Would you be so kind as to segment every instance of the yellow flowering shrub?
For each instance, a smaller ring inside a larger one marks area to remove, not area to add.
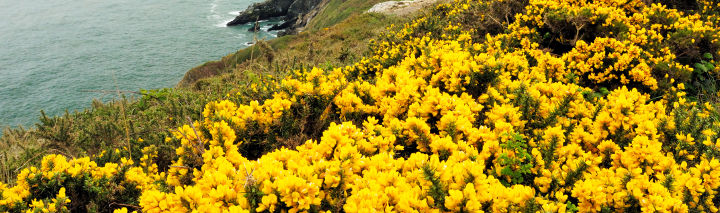
[[[51,212],[88,211],[101,211],[108,206],[115,208],[120,208],[122,204],[133,203],[143,190],[155,188],[154,182],[163,176],[155,171],[150,175],[141,167],[134,167],[132,160],[122,159],[120,163],[106,163],[100,167],[95,161],[91,161],[89,157],[70,159],[60,155],[47,155],[42,160],[40,168],[34,167],[23,169],[18,176],[18,180],[12,188],[4,185],[0,188],[2,195],[0,202],[0,209],[4,211]]]
[[[272,97],[251,101],[229,95],[226,99],[207,103],[200,119],[172,130],[165,143],[178,145],[170,168],[157,168],[157,146],[144,147],[138,163],[125,159],[100,165],[88,158],[68,159],[57,154],[44,157],[41,168],[24,169],[14,186],[0,185],[0,211],[81,209],[109,206],[119,212],[135,210],[146,212],[365,212],[374,211],[397,212],[638,212],[717,212],[720,207],[720,115],[713,88],[718,71],[714,58],[720,54],[716,6],[710,1],[699,1],[702,11],[688,12],[638,0],[485,1],[461,0],[437,6],[429,14],[400,27],[392,27],[383,39],[372,42],[372,54],[354,65],[340,68],[298,70],[278,80],[273,79],[247,89],[272,91]],[[102,200],[88,200],[82,193],[108,197]],[[121,191],[103,191],[103,187],[117,188]]]

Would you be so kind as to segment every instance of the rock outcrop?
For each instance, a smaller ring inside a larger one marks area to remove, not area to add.
[[[227,24],[227,26],[241,25],[271,18],[279,17],[283,17],[283,24],[273,26],[270,30],[285,30],[278,35],[295,34],[302,28],[319,12],[323,5],[327,3],[327,0],[266,0],[266,1],[254,4],[250,6],[244,11],[239,14],[236,18]]]
[[[442,3],[451,2],[448,0],[409,0],[405,1],[392,1],[382,2],[375,5],[366,12],[370,12],[381,13],[391,15],[405,16],[416,12],[421,9],[437,3]]]
[[[275,17],[285,16],[294,0],[268,0],[258,3],[254,3],[245,10],[241,12],[235,19],[231,21],[225,25],[230,26],[240,25],[257,21],[258,20],[263,20]]]

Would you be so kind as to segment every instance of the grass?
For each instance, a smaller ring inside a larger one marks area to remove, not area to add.
[[[180,83],[179,87],[200,91],[222,86],[235,85],[245,83],[247,72],[280,76],[289,71],[315,65],[323,65],[327,67],[336,67],[349,65],[368,54],[368,46],[356,44],[364,44],[377,37],[391,24],[402,23],[405,19],[397,17],[374,13],[357,13],[351,15],[343,21],[333,26],[315,30],[308,30],[295,35],[286,36],[266,41],[257,41],[258,45],[254,45],[223,57],[220,61],[210,62],[192,69]],[[199,78],[195,76],[203,76]]]
[[[0,181],[7,183],[14,181],[13,177],[23,168],[35,165],[40,161],[39,156],[47,154],[60,154],[71,157],[91,156],[98,155],[104,151],[118,149],[126,157],[139,158],[140,149],[152,143],[159,147],[159,151],[165,155],[159,160],[169,163],[174,154],[174,144],[163,144],[165,137],[169,136],[168,130],[186,122],[186,118],[195,119],[200,119],[202,109],[207,102],[220,98],[219,94],[203,93],[179,89],[159,89],[161,90],[142,91],[142,96],[138,98],[124,98],[105,103],[94,101],[91,107],[83,111],[68,113],[62,116],[47,117],[43,112],[34,128],[29,129],[19,128],[5,128],[3,137],[0,137],[0,169]]]
[[[350,17],[353,15],[362,13],[370,8],[374,5],[378,3],[386,1],[387,0],[330,0],[324,9],[319,12],[317,16],[310,21],[306,27],[307,30],[317,30],[328,27],[333,26]]]

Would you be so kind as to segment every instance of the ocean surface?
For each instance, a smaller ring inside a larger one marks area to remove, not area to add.
[[[188,70],[207,61],[214,60],[245,47],[254,37],[270,39],[276,36],[272,33],[260,32],[256,35],[248,31],[250,25],[231,27],[224,26],[240,12],[257,0],[183,0],[172,1],[150,0],[0,0],[0,126],[33,126],[43,109],[49,115],[62,115],[67,110],[71,112],[89,107],[92,99],[109,100],[117,97],[117,93],[109,94],[100,91],[152,89],[174,86]],[[268,29],[271,22],[265,22],[263,28]]]

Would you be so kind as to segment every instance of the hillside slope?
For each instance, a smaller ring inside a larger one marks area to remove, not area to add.
[[[91,158],[69,158],[59,155],[44,156],[40,167],[22,170],[15,185],[1,185],[0,211],[63,209],[83,210],[107,206],[122,212],[137,210],[148,212],[222,211],[227,212],[368,212],[372,211],[425,212],[567,212],[717,212],[720,207],[720,115],[717,90],[720,50],[719,4],[709,1],[688,2],[631,0],[580,1],[510,0],[484,1],[459,0],[452,3],[439,5],[423,16],[397,26],[368,42],[369,55],[345,66],[326,64],[286,68],[289,72],[279,75],[244,73],[246,80],[238,81],[239,65],[230,73],[192,84],[198,90],[234,87],[234,91],[206,104],[199,119],[185,119],[162,140],[137,140],[140,152],[110,151]],[[174,154],[168,167],[158,163],[164,156],[158,152],[164,146],[172,147]]]

